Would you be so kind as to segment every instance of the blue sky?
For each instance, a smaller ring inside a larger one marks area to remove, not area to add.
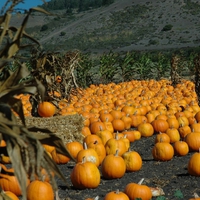
[[[24,3],[19,3],[16,8],[27,9],[27,10],[32,7],[37,7],[35,6],[42,5],[43,3],[43,1],[41,0],[24,0]],[[4,5],[7,0],[0,0],[0,11],[2,7]],[[47,2],[51,0],[45,0]]]

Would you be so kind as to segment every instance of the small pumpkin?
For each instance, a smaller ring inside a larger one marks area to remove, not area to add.
[[[13,200],[19,200],[19,199],[13,192],[9,191],[3,191],[4,194],[9,197]]]
[[[126,171],[128,172],[132,172],[139,171],[141,169],[142,165],[142,159],[138,152],[134,151],[131,151],[129,147],[129,150],[122,155],[123,160],[124,159],[126,166]]]
[[[90,148],[89,149],[86,143],[83,144],[84,149],[80,150],[77,155],[77,162],[81,162],[83,159],[84,157],[85,159],[85,160],[93,163],[98,167],[100,164],[99,157],[96,151],[94,150],[96,149]]]
[[[97,153],[99,157],[99,164],[100,166],[103,160],[106,156],[106,152],[105,147],[102,143],[98,143],[98,141],[94,141],[96,142],[92,142],[88,144],[88,148],[93,148]]]
[[[161,142],[163,141],[156,143],[153,148],[152,151],[153,158],[156,160],[163,161],[167,161],[172,159],[174,155],[174,150],[173,146],[170,143],[166,142]]]
[[[200,161],[199,163],[200,157],[200,152],[196,152],[190,157],[187,168],[188,169],[188,173],[191,175],[196,176],[200,176]]]
[[[98,187],[98,186],[100,183],[100,174],[99,170],[95,164],[91,162],[85,161],[87,160],[83,157],[82,161],[77,163],[74,167],[71,173],[70,178],[72,183],[75,188],[79,189],[83,189],[90,188],[90,189]]]
[[[120,156],[118,154],[118,149],[114,155],[112,154],[106,156],[103,161],[101,165],[102,174],[104,178],[109,179],[113,179],[120,178],[125,175],[126,169],[126,165],[124,159]]]
[[[165,142],[171,143],[170,142],[170,137],[165,133],[161,133],[160,131],[160,133],[156,135],[155,139],[155,143],[162,142],[160,141]]]
[[[154,129],[154,131],[159,133],[160,132],[165,132],[169,127],[169,125],[167,121],[163,119],[156,119],[150,123],[152,124],[152,125]]]
[[[83,145],[79,142],[77,141],[74,141],[66,143],[66,148],[73,158],[77,159],[77,155],[79,151],[83,149]]]
[[[114,191],[112,191],[106,194],[106,195],[103,200],[129,200],[129,197],[123,192],[121,192],[118,190]]]
[[[59,75],[57,75],[55,79],[56,83],[61,83],[62,81],[62,77]]]
[[[184,141],[177,141],[173,144],[174,150],[175,155],[180,156],[184,156],[188,154],[189,150],[188,144]]]
[[[56,108],[52,103],[45,101],[40,103],[39,102],[38,109],[38,114],[42,117],[51,117],[55,114],[56,110]]]
[[[137,129],[141,134],[141,136],[145,137],[149,137],[153,135],[154,133],[154,129],[152,125],[150,124],[152,123],[142,123],[138,125]]]
[[[127,151],[127,147],[123,140],[119,138],[118,137],[118,131],[115,136],[115,138],[112,138],[107,141],[105,145],[106,153],[107,155],[111,154],[115,154],[117,149],[118,151],[118,155],[120,156]],[[123,136],[124,138],[124,135]]]
[[[65,164],[69,162],[70,160],[70,158],[65,155],[62,154],[57,152],[55,148],[51,153],[52,159],[54,160],[56,164]]]
[[[38,199],[42,200],[46,200],[46,199],[50,200],[54,200],[54,192],[52,186],[51,187],[50,183],[43,181],[37,180],[32,181],[28,186],[27,189],[27,200],[38,200]]]
[[[14,194],[18,196],[22,195],[22,193],[17,179],[15,175],[14,174],[14,170],[15,169],[11,168],[8,169],[5,165],[1,164],[0,163],[1,168],[0,177],[0,187],[5,191],[10,191],[14,193]],[[31,180],[27,179],[27,185],[31,182],[29,181]]]
[[[152,197],[152,193],[150,188],[146,185],[142,185],[142,183],[144,180],[144,178],[142,179],[137,183],[131,183],[127,184],[125,188],[124,193],[126,193],[130,200],[140,199],[145,200],[150,200]]]
[[[188,144],[190,151],[199,151],[200,145],[200,132],[192,132],[188,134],[187,134],[185,138],[185,142]]]

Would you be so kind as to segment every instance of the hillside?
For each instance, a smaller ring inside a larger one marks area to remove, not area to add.
[[[79,49],[86,52],[91,52],[95,53],[109,51],[116,51],[149,50],[165,49],[187,47],[199,47],[200,41],[200,37],[199,33],[200,29],[199,19],[200,15],[200,3],[192,0],[187,1],[183,0],[155,0],[151,2],[148,0],[117,0],[109,6],[70,15],[64,14],[64,11],[55,11],[61,15],[59,16],[46,16],[36,13],[30,18],[27,30],[29,33],[38,39],[45,49],[50,50],[66,50]],[[14,19],[13,23],[17,26],[23,18],[23,14]],[[41,27],[45,25],[49,28],[45,31],[41,31]]]

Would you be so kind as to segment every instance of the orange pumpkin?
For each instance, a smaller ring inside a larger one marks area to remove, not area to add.
[[[177,141],[173,144],[174,150],[175,155],[180,156],[184,156],[188,154],[189,150],[188,144],[184,141]]]
[[[13,200],[19,200],[19,199],[13,192],[9,191],[4,191],[5,194]]]
[[[126,169],[126,165],[124,159],[120,156],[118,154],[118,149],[114,155],[112,154],[106,156],[103,161],[101,165],[102,174],[104,178],[109,179],[113,179],[120,178],[125,175]]]
[[[51,185],[47,182],[43,181],[35,180],[33,181],[28,185],[27,190],[27,200],[38,200],[38,199],[42,200],[46,200],[46,199],[50,200],[54,200],[54,192]]]
[[[77,163],[74,167],[71,173],[70,178],[72,183],[74,187],[78,189],[95,188],[100,184],[100,174],[99,170],[95,164],[91,162],[86,161],[86,160],[84,157],[82,161]]]
[[[200,157],[200,152],[197,152],[195,153],[190,157],[187,168],[188,169],[188,173],[191,175],[196,176],[200,176],[200,161],[199,163]]]
[[[97,167],[100,165],[99,157],[96,151],[92,148],[88,148],[86,143],[83,144],[84,148],[85,149],[80,150],[77,155],[77,162],[81,162],[85,157],[86,161],[94,163]]]
[[[77,155],[79,151],[83,149],[83,145],[79,142],[77,141],[74,141],[66,143],[66,147],[68,151],[72,156],[73,158],[77,159]]]
[[[154,130],[153,126],[149,123],[142,123],[138,125],[137,129],[141,134],[141,136],[145,137],[149,137],[153,135],[154,134]]]
[[[44,102],[39,103],[38,108],[38,114],[42,117],[51,117],[55,114],[56,110],[56,108],[52,103],[44,101]]]
[[[166,142],[159,142],[155,144],[152,150],[152,154],[154,159],[156,160],[163,161],[167,161],[172,159],[174,155],[174,151],[173,147],[170,143]]]
[[[125,152],[122,156],[123,160],[124,159],[126,166],[126,171],[128,172],[132,172],[139,171],[141,169],[142,165],[142,159],[138,152],[135,151],[131,151],[129,148],[129,151]]]
[[[152,193],[150,188],[146,185],[142,185],[142,183],[144,179],[142,179],[138,182],[140,183],[130,183],[126,185],[124,192],[126,193],[130,200],[140,199],[145,200],[150,200],[152,197]]]
[[[120,192],[119,190],[115,191],[112,191],[106,194],[106,195],[103,200],[129,200],[129,198],[124,192]]]
[[[10,173],[14,173],[14,169],[13,168],[9,168],[9,170],[5,165],[1,164],[0,163],[1,169],[2,167],[0,174],[0,187],[5,191],[10,191],[14,193],[14,194],[18,196],[22,195],[22,193],[17,179],[15,175],[14,174],[12,175],[7,174]],[[29,181],[31,180],[27,179],[27,185],[31,182]]]

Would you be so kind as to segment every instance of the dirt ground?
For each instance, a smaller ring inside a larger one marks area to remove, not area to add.
[[[107,180],[102,178],[99,186],[95,189],[77,190],[73,188],[70,179],[70,174],[75,164],[71,162],[65,165],[59,165],[59,167],[65,176],[71,186],[69,190],[61,180],[57,180],[58,185],[59,189],[59,195],[62,200],[78,200],[82,199],[83,200],[90,197],[94,197],[98,195],[100,198],[100,200],[103,200],[105,194],[111,191],[119,189],[121,191],[123,191],[126,185],[131,182],[139,182],[141,178],[145,178],[144,183],[145,184],[151,187],[158,187],[162,188],[165,194],[162,198],[154,197],[152,199],[171,199],[169,200],[183,199],[185,200],[193,197],[194,192],[200,195],[200,186],[199,177],[192,176],[188,174],[187,169],[187,165],[190,158],[193,153],[191,152],[187,155],[183,157],[179,157],[175,156],[172,160],[165,162],[159,162],[154,160],[151,153],[154,143],[155,135],[151,136],[153,137],[146,138],[136,141],[131,144],[131,149],[137,151],[141,155],[143,162],[142,168],[139,171],[131,173],[126,173],[121,179]],[[99,167],[99,168],[101,172],[101,167]]]

